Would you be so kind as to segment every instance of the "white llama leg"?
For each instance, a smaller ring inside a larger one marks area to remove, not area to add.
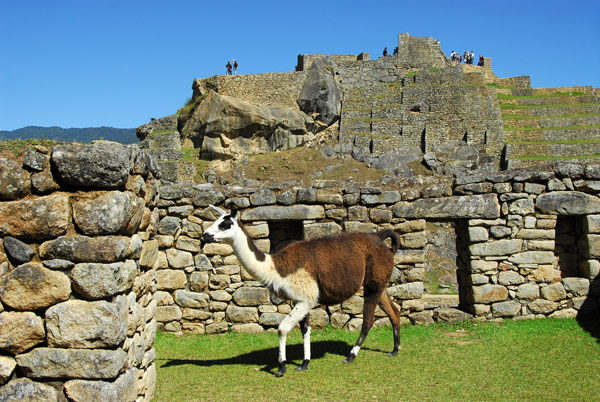
[[[312,306],[307,302],[301,302],[296,304],[292,310],[284,319],[280,324],[278,329],[279,335],[279,368],[277,374],[278,377],[283,376],[286,371],[286,343],[287,333],[294,328],[294,326],[300,322],[309,312]],[[305,357],[306,355],[306,343],[305,346]]]

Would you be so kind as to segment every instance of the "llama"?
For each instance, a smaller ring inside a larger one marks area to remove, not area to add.
[[[393,257],[399,246],[399,237],[393,230],[385,229],[373,234],[359,233],[344,233],[291,243],[275,254],[264,253],[258,249],[239,218],[237,209],[232,209],[229,213],[211,205],[221,216],[202,234],[205,242],[230,242],[239,261],[254,278],[261,282],[274,294],[280,298],[292,300],[295,304],[290,313],[283,319],[278,328],[279,337],[278,378],[286,373],[286,336],[299,323],[303,337],[304,359],[298,370],[307,370],[310,359],[310,337],[309,312],[316,304],[329,305],[341,303],[354,295],[363,285],[364,293],[363,322],[360,334],[349,355],[342,363],[353,362],[374,322],[374,312],[377,303],[389,317],[393,327],[394,346],[388,356],[397,356],[400,345],[399,312],[387,293],[386,288],[394,266]],[[392,251],[387,247],[383,241],[391,237]]]

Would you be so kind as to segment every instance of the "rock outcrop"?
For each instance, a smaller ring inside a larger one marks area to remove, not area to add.
[[[330,57],[316,59],[307,72],[308,76],[305,81],[297,101],[301,111],[311,115],[315,114],[315,119],[328,126],[332,124],[340,118],[341,100],[340,92],[334,77],[334,60]]]
[[[196,108],[188,120],[184,123],[181,131],[183,139],[188,139],[201,148],[201,155],[203,159],[229,159],[238,154],[257,154],[289,149],[302,145],[312,137],[314,122],[309,116],[302,112],[275,106],[258,106],[233,97],[220,95],[214,92],[209,92]]]

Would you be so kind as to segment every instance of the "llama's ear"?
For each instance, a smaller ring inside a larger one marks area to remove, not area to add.
[[[233,204],[231,206],[230,214],[231,218],[236,219],[238,211],[239,211],[237,205]]]

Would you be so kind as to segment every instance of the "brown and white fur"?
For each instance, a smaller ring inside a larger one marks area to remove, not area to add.
[[[308,314],[316,304],[329,305],[341,303],[354,295],[363,285],[364,291],[364,302],[362,330],[355,345],[344,363],[349,363],[354,360],[374,322],[374,311],[378,303],[390,319],[393,327],[394,343],[393,350],[387,355],[396,356],[400,347],[399,312],[387,293],[386,288],[394,266],[393,257],[398,248],[399,238],[394,231],[387,229],[373,234],[359,233],[345,233],[292,243],[275,254],[266,254],[258,249],[239,219],[236,209],[228,213],[211,205],[222,215],[204,232],[203,240],[207,242],[230,242],[239,261],[251,275],[279,297],[294,301],[295,305],[279,326],[279,368],[276,376],[284,376],[286,369],[286,334],[299,323],[303,335],[304,359],[298,370],[307,370],[310,359],[310,330]],[[386,238],[391,238],[392,251],[383,243]]]

